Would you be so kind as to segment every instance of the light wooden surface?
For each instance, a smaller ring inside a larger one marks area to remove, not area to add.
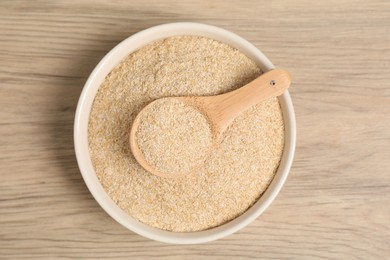
[[[15,1],[0,1],[0,259],[104,258],[131,258],[160,257],[164,259],[192,259],[196,258],[225,259],[251,258],[300,259],[390,259],[390,2],[361,0],[301,1],[189,1],[110,1]],[[150,241],[127,230],[113,220],[99,207],[86,188],[77,166],[73,149],[72,128],[77,100],[88,75],[101,58],[114,46],[129,35],[153,25],[176,21],[198,21],[223,27],[239,34],[255,44],[278,66],[290,70],[293,76],[291,92],[297,114],[298,138],[296,157],[287,183],[273,204],[262,216],[240,232],[218,241],[202,245],[176,246]]]

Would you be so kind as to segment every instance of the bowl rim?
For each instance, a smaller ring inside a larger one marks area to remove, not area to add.
[[[74,124],[74,147],[79,168],[87,187],[97,202],[111,217],[131,231],[150,239],[162,242],[176,244],[194,244],[208,242],[225,237],[243,228],[260,216],[272,202],[280,191],[288,176],[295,152],[296,140],[296,125],[294,109],[290,95],[288,91],[279,97],[280,104],[282,109],[285,126],[285,144],[281,161],[278,169],[272,181],[263,194],[246,212],[234,219],[224,224],[207,230],[187,233],[166,231],[146,225],[134,219],[119,208],[111,199],[103,188],[93,167],[89,152],[88,141],[88,128],[89,114],[97,91],[107,74],[121,61],[131,53],[151,42],[168,37],[182,35],[194,35],[208,37],[235,47],[257,63],[264,72],[270,70],[275,67],[262,52],[249,42],[236,34],[222,28],[207,24],[188,22],[177,22],[154,26],[134,34],[124,40],[107,53],[94,69],[90,75],[84,86],[77,105]]]

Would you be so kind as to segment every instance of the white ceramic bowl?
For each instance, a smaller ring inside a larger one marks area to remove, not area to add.
[[[81,173],[89,190],[100,205],[112,218],[127,228],[147,238],[168,243],[181,244],[192,244],[212,241],[229,235],[241,229],[257,218],[271,203],[276,197],[288,176],[295,150],[296,134],[295,114],[290,96],[288,92],[279,97],[285,124],[285,145],[281,162],[278,170],[272,182],[263,195],[253,206],[242,215],[235,219],[218,227],[204,231],[185,233],[178,233],[161,230],[141,223],[129,216],[116,205],[105,192],[98,179],[92,164],[88,148],[88,120],[93,101],[99,87],[109,72],[129,54],[149,43],[166,37],[181,35],[195,35],[208,37],[227,44],[236,48],[256,62],[264,72],[275,68],[265,55],[250,43],[236,34],[214,26],[195,23],[172,23],[153,27],[137,33],[123,41],[110,51],[99,63],[93,71],[85,84],[78,103],[75,119],[74,132],[74,139],[76,156]]]

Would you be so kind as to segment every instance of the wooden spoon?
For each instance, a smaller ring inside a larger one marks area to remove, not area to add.
[[[168,99],[178,99],[186,104],[195,108],[207,118],[209,122],[213,137],[213,147],[218,145],[224,132],[236,117],[246,110],[262,101],[269,99],[269,98],[281,95],[291,85],[291,76],[286,70],[275,69],[265,73],[243,87],[227,93],[215,96],[179,97],[172,97]],[[178,177],[184,173],[171,173],[167,174],[160,171],[152,166],[147,162],[138,146],[136,138],[136,134],[144,108],[138,114],[133,123],[130,134],[130,144],[133,155],[142,167],[151,173],[163,177]]]

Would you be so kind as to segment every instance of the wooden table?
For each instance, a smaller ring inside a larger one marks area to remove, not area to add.
[[[0,1],[0,259],[102,258],[159,257],[166,259],[188,259],[208,257],[212,259],[261,258],[289,259],[293,258],[384,259],[390,256],[390,1],[355,1],[349,0],[309,1],[197,1],[180,3],[173,1],[104,1],[26,1]],[[120,41],[136,32],[154,25],[178,21],[194,21],[217,25],[237,33],[255,44],[278,66],[291,70],[294,80],[291,90],[297,117],[298,134],[296,157],[287,183],[273,204],[262,216],[240,232],[215,242],[199,245],[177,246],[151,241],[127,230],[110,218],[98,205],[88,191],[79,172],[73,149],[72,129],[77,100],[88,75],[101,58]]]

